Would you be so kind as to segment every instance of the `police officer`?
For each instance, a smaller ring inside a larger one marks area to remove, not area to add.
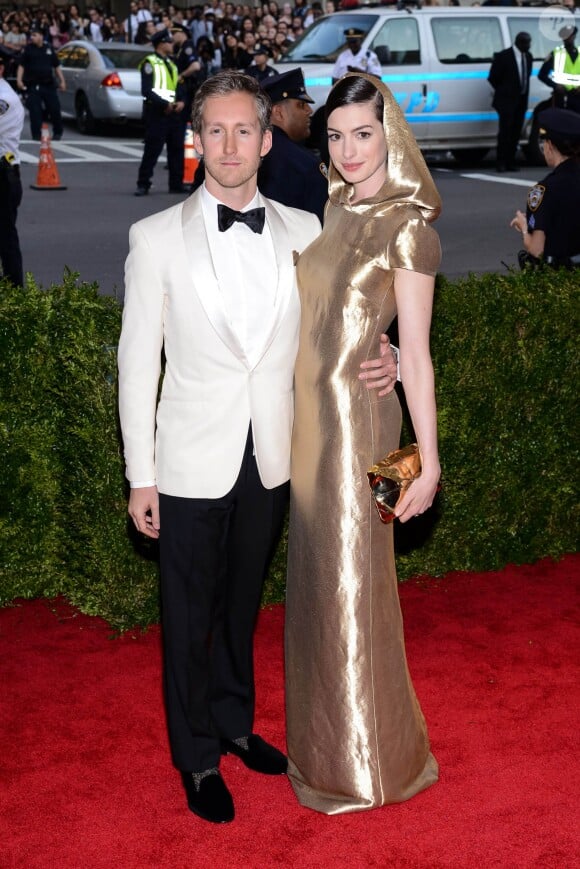
[[[40,140],[43,112],[46,111],[52,123],[54,141],[62,138],[63,128],[60,105],[55,80],[55,75],[60,91],[66,91],[66,85],[58,57],[51,46],[45,44],[43,32],[40,28],[32,28],[30,42],[24,49],[17,68],[17,88],[25,94],[25,99],[30,118],[31,135],[34,140]]]
[[[19,97],[4,78],[6,59],[4,52],[0,48],[0,260],[3,276],[19,286],[23,284],[23,274],[22,259],[16,225],[17,213],[22,197],[22,187],[20,177],[19,145],[24,121],[24,110]]]
[[[147,56],[141,63],[141,89],[144,100],[145,145],[142,159],[139,169],[136,196],[148,195],[155,166],[165,143],[167,150],[169,175],[169,192],[176,193],[189,192],[183,184],[183,170],[184,146],[182,113],[184,109],[183,86],[178,83],[179,74],[176,65],[169,57],[173,49],[173,39],[169,30],[165,29],[155,33],[151,39],[155,52]]]
[[[357,28],[352,27],[345,30],[344,34],[346,38],[347,48],[339,54],[332,72],[333,83],[350,71],[363,72],[381,77],[381,66],[376,54],[369,50],[362,50],[361,46],[365,33]]]
[[[182,25],[176,25],[170,30],[174,41],[173,58],[178,70],[179,76],[178,82],[183,86],[183,95],[185,106],[182,114],[183,126],[191,119],[191,109],[194,95],[198,85],[198,76],[201,66],[187,28]]]
[[[259,45],[250,54],[253,58],[253,63],[246,68],[245,72],[249,75],[257,80],[262,86],[267,79],[277,75],[277,71],[267,63],[270,57],[268,49],[265,46]]]
[[[540,112],[538,119],[541,126],[540,134],[544,141],[544,157],[551,172],[528,192],[526,215],[519,210],[509,224],[522,234],[524,248],[518,256],[522,268],[527,264],[536,266],[543,262],[554,267],[580,265],[580,115],[565,109],[550,108]]]
[[[307,94],[302,69],[297,69],[269,78],[262,82],[262,87],[270,97],[273,105],[271,119],[273,129],[272,148],[264,158],[258,173],[259,190],[266,196],[287,205],[315,213],[322,222],[328,195],[328,185],[326,175],[326,166],[302,144],[309,137],[312,98]]]
[[[580,113],[580,53],[575,44],[575,37],[578,31],[577,27],[573,25],[567,25],[561,28],[558,35],[563,41],[562,45],[556,47],[543,64],[538,74],[538,78],[554,91],[554,103],[556,107],[567,108]]]

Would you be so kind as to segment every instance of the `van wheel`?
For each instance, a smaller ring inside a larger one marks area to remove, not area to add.
[[[76,96],[75,107],[76,124],[80,134],[87,135],[94,133],[96,129],[96,121],[91,111],[87,98],[84,94],[81,93]]]
[[[487,154],[489,149],[487,148],[468,148],[466,149],[452,149],[452,154],[461,167],[477,166],[481,163]]]

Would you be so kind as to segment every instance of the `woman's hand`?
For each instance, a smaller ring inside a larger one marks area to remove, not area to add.
[[[436,494],[440,477],[440,467],[438,466],[428,472],[423,471],[420,477],[415,480],[404,493],[394,510],[395,514],[401,522],[405,522],[424,513],[432,504]]]

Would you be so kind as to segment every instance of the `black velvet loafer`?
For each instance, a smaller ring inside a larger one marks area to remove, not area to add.
[[[204,820],[214,823],[225,823],[233,821],[235,813],[232,797],[219,772],[217,771],[203,777],[197,786],[193,774],[185,772],[181,773],[189,808],[192,812]]]
[[[277,749],[266,742],[259,735],[253,734],[244,740],[242,744],[228,739],[221,739],[221,746],[222,754],[232,753],[241,759],[244,764],[251,770],[270,775],[281,775],[287,773],[288,764],[286,756]]]

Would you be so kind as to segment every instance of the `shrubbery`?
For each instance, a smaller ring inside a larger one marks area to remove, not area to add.
[[[573,484],[579,467],[576,414],[578,273],[546,271],[474,277],[454,283],[439,279],[433,324],[433,353],[437,378],[441,454],[444,486],[432,515],[398,528],[398,572],[401,580],[417,574],[440,575],[452,569],[492,569],[509,562],[528,562],[546,555],[556,556],[576,548],[577,508]],[[156,545],[136,539],[126,518],[126,489],[118,430],[115,352],[122,314],[116,301],[98,295],[97,286],[80,283],[75,274],[65,274],[62,284],[43,291],[31,283],[23,290],[0,284],[0,431],[2,493],[0,507],[0,604],[19,597],[64,595],[84,612],[101,615],[119,630],[158,620]],[[265,602],[284,599],[285,543],[281,541],[265,590]]]

